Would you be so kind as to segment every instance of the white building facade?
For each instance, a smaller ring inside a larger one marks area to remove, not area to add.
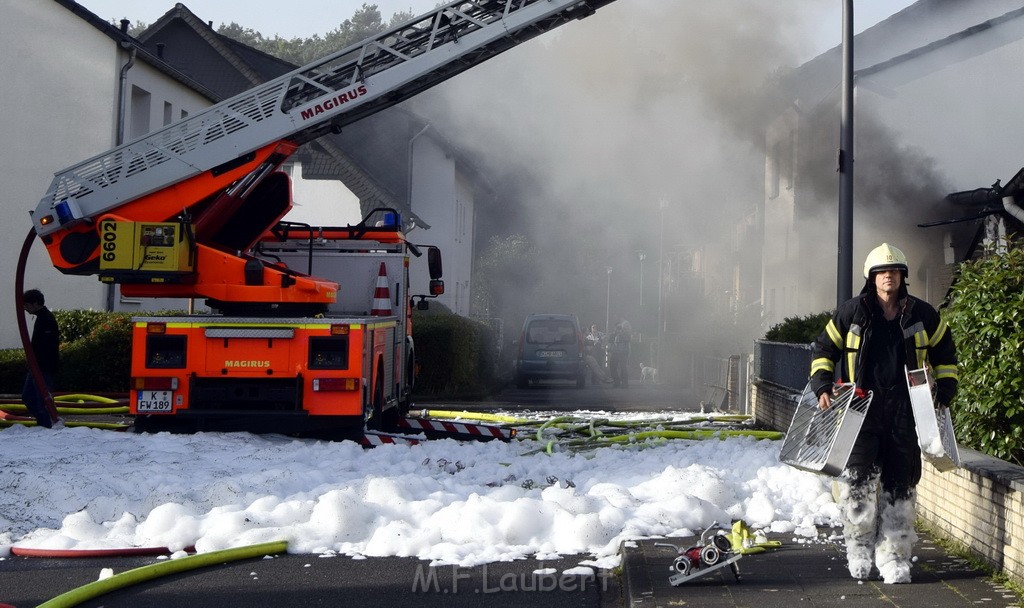
[[[55,172],[112,148],[117,142],[121,91],[125,90],[125,137],[142,133],[212,104],[208,98],[156,67],[151,58],[137,53],[121,82],[122,69],[131,61],[131,45],[121,46],[116,29],[73,2],[58,0],[0,0],[0,53],[6,85],[0,88],[0,129],[6,144],[0,152],[0,176],[7,199],[0,209],[0,222],[9,229],[0,266],[0,275],[8,279],[8,296],[0,300],[0,316],[9,321],[0,325],[0,348],[19,347],[13,286],[21,246],[32,228],[29,215],[45,192]],[[104,309],[107,292],[94,276],[67,276],[55,271],[41,243],[33,243],[25,271],[25,287],[42,289],[50,308],[77,309]]]

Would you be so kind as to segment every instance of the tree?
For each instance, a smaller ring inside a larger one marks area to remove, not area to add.
[[[414,13],[407,11],[394,13],[389,22],[385,24],[377,5],[365,3],[351,17],[323,35],[315,34],[307,38],[298,37],[287,39],[279,36],[267,37],[258,31],[241,25],[235,22],[220,25],[217,29],[217,33],[283,60],[298,65],[304,65],[331,54],[414,18]],[[138,21],[127,30],[130,36],[137,37],[150,26],[146,23]],[[113,25],[120,27],[118,20],[110,20]]]

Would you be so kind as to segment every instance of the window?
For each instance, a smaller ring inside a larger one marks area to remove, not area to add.
[[[129,135],[133,139],[147,134],[150,130],[150,116],[152,100],[151,94],[143,89],[133,85],[130,98],[131,113]]]

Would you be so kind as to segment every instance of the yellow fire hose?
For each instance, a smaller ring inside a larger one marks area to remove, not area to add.
[[[71,428],[76,427],[81,427],[105,430],[123,431],[129,428],[131,424],[123,423],[93,422],[85,421],[64,421],[65,427]],[[38,424],[35,419],[29,420],[20,420],[0,419],[0,428],[7,428],[15,425],[32,426],[37,426]]]
[[[104,594],[153,579],[203,567],[218,565],[234,561],[255,558],[282,553],[287,550],[287,541],[272,542],[199,554],[149,565],[127,571],[102,580],[93,582],[69,591],[39,605],[39,608],[64,608],[75,606]]]
[[[518,418],[510,416],[494,414],[463,411],[431,410],[422,410],[421,415],[425,417],[448,419],[461,419],[483,421],[510,424],[519,424],[528,422],[527,419]]]
[[[64,415],[109,415],[128,414],[129,410],[129,406],[120,406],[116,407],[57,407],[57,413]],[[0,410],[12,413],[28,413],[28,408],[22,404],[6,404],[0,406]]]

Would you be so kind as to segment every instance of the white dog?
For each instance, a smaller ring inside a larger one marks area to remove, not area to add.
[[[640,363],[641,373],[641,385],[649,382],[656,385],[658,381],[658,372],[657,368],[651,367],[644,363]]]

